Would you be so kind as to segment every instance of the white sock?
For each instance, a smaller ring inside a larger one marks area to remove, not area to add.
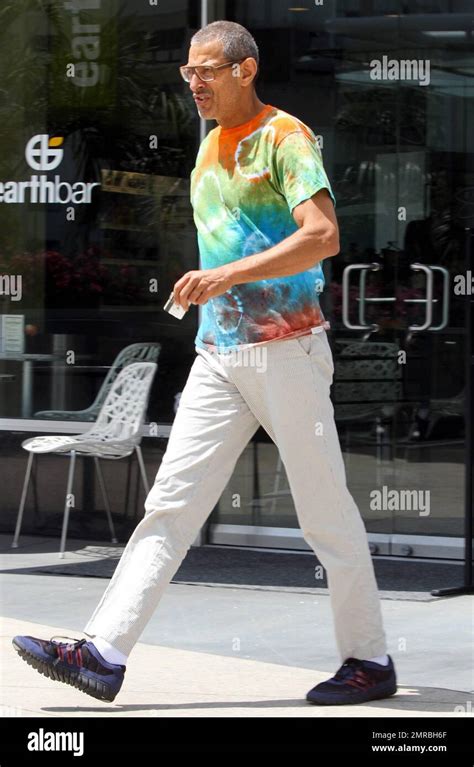
[[[374,662],[383,665],[388,665],[389,661],[388,655],[382,655],[384,656],[373,657],[367,660],[371,661],[369,662]]]
[[[114,664],[126,665],[128,657],[112,645],[106,640],[96,635],[92,635],[91,641],[105,660]]]

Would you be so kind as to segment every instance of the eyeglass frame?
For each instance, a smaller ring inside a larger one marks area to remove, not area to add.
[[[204,80],[196,71],[196,67],[208,67],[215,70],[225,67],[232,66],[235,64],[239,64],[246,60],[247,57],[238,61],[226,62],[220,65],[215,66],[210,64],[190,65],[183,65],[179,67],[180,74],[185,82],[191,82],[193,74],[189,80],[185,80],[182,70],[187,69],[194,69],[193,75],[195,73],[202,82],[211,82],[215,80],[215,73],[211,80]]]

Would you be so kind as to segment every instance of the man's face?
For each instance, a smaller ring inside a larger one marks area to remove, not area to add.
[[[241,82],[240,77],[235,76],[236,67],[228,66],[215,71],[215,79],[211,81],[203,81],[194,73],[189,84],[198,110],[199,116],[205,119],[213,119],[219,122],[220,118],[225,119],[239,112],[239,108],[245,89],[241,88]],[[223,56],[222,43],[214,41],[203,45],[192,45],[189,50],[188,65],[192,66],[205,64],[217,66],[230,61]]]

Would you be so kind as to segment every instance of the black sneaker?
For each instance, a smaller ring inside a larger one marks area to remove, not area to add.
[[[74,639],[72,643],[66,643],[54,642],[55,636],[49,641],[30,636],[15,636],[12,641],[13,645],[21,657],[40,673],[54,680],[63,682],[75,687],[89,695],[100,700],[113,701],[120,689],[123,683],[126,666],[110,663],[104,659],[91,641]]]
[[[317,685],[306,694],[306,701],[316,704],[336,705],[361,703],[390,696],[397,692],[396,675],[392,658],[388,654],[389,662],[386,666],[370,661],[349,657],[332,678]]]

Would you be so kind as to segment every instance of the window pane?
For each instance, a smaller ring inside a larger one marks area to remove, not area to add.
[[[70,411],[86,410],[72,420],[90,420],[94,414],[90,409],[111,366],[124,348],[137,343],[161,343],[159,366],[149,407],[150,421],[173,421],[175,398],[183,386],[193,355],[199,309],[192,307],[181,322],[162,309],[177,278],[199,266],[195,230],[189,198],[189,179],[198,147],[198,115],[188,87],[177,69],[186,60],[189,40],[198,22],[197,3],[184,0],[162,0],[155,6],[137,1],[90,3],[90,9],[74,10],[74,4],[51,2],[42,6],[33,0],[2,5],[0,118],[0,313],[4,330],[0,356],[0,417],[72,418]]]

